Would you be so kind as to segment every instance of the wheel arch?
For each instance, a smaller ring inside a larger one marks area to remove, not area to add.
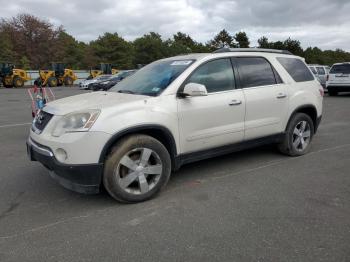
[[[169,129],[163,126],[154,124],[148,125],[142,125],[125,129],[113,135],[107,142],[104,146],[100,154],[99,163],[104,163],[108,155],[115,144],[123,138],[130,135],[137,134],[142,134],[151,136],[159,141],[165,146],[169,153],[171,158],[173,170],[176,166],[176,161],[177,149],[175,140],[173,135]]]
[[[303,105],[298,107],[295,109],[294,110],[290,116],[286,126],[285,129],[287,128],[291,120],[295,114],[300,113],[304,113],[308,115],[312,119],[314,127],[314,133],[316,133],[318,125],[318,119],[317,121],[318,116],[317,114],[317,110],[315,106],[311,104],[306,104],[308,105]]]

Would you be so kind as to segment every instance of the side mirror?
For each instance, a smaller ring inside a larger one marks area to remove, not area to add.
[[[207,90],[205,86],[205,85],[200,84],[196,83],[189,83],[187,84],[186,84],[182,93],[183,98],[184,97],[189,96],[206,96],[208,95]]]

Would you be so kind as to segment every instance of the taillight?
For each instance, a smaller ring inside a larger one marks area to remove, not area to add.
[[[324,89],[322,88],[323,89],[319,89],[320,94],[323,98],[324,94]]]

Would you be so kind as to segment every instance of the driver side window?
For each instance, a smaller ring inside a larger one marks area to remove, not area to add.
[[[208,93],[232,90],[235,89],[235,82],[233,70],[231,62],[229,58],[224,58],[208,62],[203,65],[199,66],[186,82],[187,83],[196,83],[200,84],[205,85]]]

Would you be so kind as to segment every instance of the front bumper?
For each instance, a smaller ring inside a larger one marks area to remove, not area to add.
[[[26,143],[27,147],[27,152],[29,157],[31,161],[37,161],[44,165],[50,172],[51,177],[53,178],[64,187],[73,191],[86,194],[94,194],[99,192],[100,188],[103,171],[103,164],[83,164],[79,165],[65,164],[58,162],[50,148],[44,146],[39,144],[33,140],[29,137]]]

